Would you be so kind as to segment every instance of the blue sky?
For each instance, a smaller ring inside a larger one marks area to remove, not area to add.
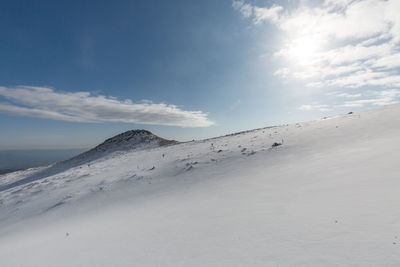
[[[184,140],[198,139],[266,126],[307,120],[394,103],[400,98],[400,80],[399,76],[400,4],[395,0],[384,0],[256,1],[183,1],[0,1],[0,18],[0,149],[29,148],[65,148],[90,147],[113,135],[129,129],[142,128],[147,129],[163,137]]]

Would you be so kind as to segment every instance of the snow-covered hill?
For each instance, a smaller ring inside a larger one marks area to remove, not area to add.
[[[178,143],[177,141],[164,139],[157,136],[148,131],[144,130],[132,130],[120,134],[106,140],[101,144],[90,150],[70,160],[76,160],[80,161],[85,160],[92,160],[103,156],[110,153],[117,151],[136,151],[145,149],[149,149],[162,146],[174,144]]]
[[[108,140],[98,147],[74,159],[54,165],[21,171],[0,176],[0,266],[400,266],[400,160],[400,104],[377,109],[310,122],[260,129],[207,140],[182,143],[162,141],[148,132],[129,132]],[[149,143],[137,136],[151,137]]]

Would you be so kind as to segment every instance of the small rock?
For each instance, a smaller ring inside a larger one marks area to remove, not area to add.
[[[275,147],[282,145],[281,143],[275,142],[272,144],[272,148]]]

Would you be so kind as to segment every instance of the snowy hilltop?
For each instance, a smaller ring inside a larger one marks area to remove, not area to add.
[[[131,130],[120,134],[106,140],[101,144],[90,150],[82,155],[80,156],[86,156],[97,153],[105,152],[109,153],[115,151],[131,150],[148,149],[160,146],[179,143],[177,141],[164,139],[157,136],[148,131],[144,130]]]
[[[102,143],[94,148],[71,159],[67,162],[77,161],[79,164],[83,161],[88,161],[93,160],[97,158],[103,157],[108,154],[118,151],[135,151],[154,148],[167,145],[175,144],[179,143],[174,140],[168,140],[157,136],[146,130],[130,130],[115,136],[106,140]]]
[[[258,129],[205,140],[179,143],[161,138],[145,130],[128,131],[109,139],[91,150],[69,160],[51,165],[0,175],[0,260],[2,266],[400,266],[400,212],[397,205],[400,201],[400,104],[372,110],[308,122]]]

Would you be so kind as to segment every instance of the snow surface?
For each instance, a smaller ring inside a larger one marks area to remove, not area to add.
[[[17,172],[0,176],[0,266],[7,266],[400,266],[400,117],[400,104],[378,109],[310,122],[255,130],[212,139],[140,149],[112,151],[79,163],[75,161]],[[284,141],[281,146],[272,147],[272,143]]]

